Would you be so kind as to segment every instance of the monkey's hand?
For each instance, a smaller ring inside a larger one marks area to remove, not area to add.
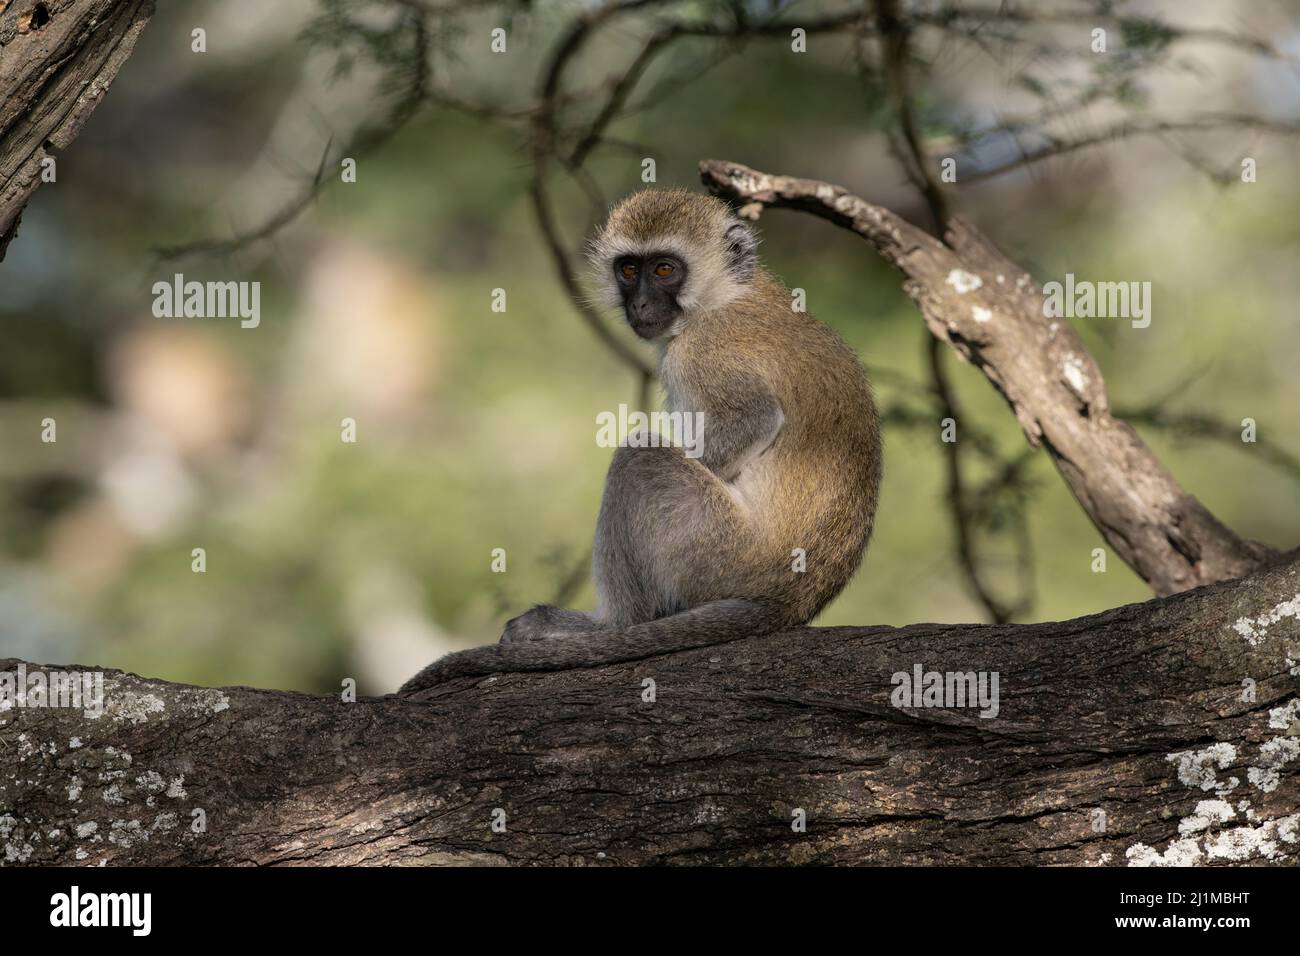
[[[785,416],[779,401],[759,389],[752,389],[733,405],[707,413],[705,421],[705,438],[701,462],[725,482],[733,482],[745,468],[774,444],[785,422]]]

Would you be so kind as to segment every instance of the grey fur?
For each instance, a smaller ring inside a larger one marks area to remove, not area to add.
[[[753,277],[758,265],[757,253],[758,239],[756,232],[748,223],[737,220],[730,224],[724,234],[730,262],[729,270],[738,281],[749,282]]]

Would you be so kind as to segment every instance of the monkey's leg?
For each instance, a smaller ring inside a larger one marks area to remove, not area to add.
[[[731,577],[747,544],[749,535],[725,486],[703,465],[685,458],[680,449],[622,447],[617,451],[608,476],[597,531],[594,557],[596,581],[603,609],[599,618],[542,606],[521,616],[519,630],[534,639],[504,641],[498,645],[458,652],[437,660],[401,687],[401,694],[410,694],[458,676],[474,676],[506,671],[555,670],[628,660],[770,632],[790,623],[779,604],[735,597],[728,591],[739,586]]]
[[[690,462],[680,450],[667,447],[639,447],[624,445],[616,451],[607,476],[594,544],[593,573],[601,607],[596,615],[541,604],[507,622],[501,638],[503,644],[542,639],[562,639],[598,630],[604,626],[627,626],[660,618],[706,600],[728,596],[725,592],[698,588],[716,570],[720,557],[715,548],[739,545],[739,531],[733,503],[717,478],[698,462]],[[706,562],[705,569],[691,567]]]
[[[610,626],[625,627],[658,619],[710,601],[737,596],[726,572],[737,566],[737,555],[746,549],[749,533],[725,484],[700,461],[688,459],[679,447],[622,447],[616,451],[607,477],[598,521],[593,556],[593,574],[600,601],[600,619]]]

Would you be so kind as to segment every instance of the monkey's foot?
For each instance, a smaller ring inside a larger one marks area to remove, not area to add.
[[[590,632],[600,627],[600,623],[587,613],[544,605],[537,605],[526,612],[508,621],[501,636],[500,643],[506,644],[568,637]]]
[[[543,605],[537,605],[522,614],[511,619],[506,624],[500,639],[500,644],[509,644],[517,642],[539,640],[552,636],[558,628],[554,613],[558,609]]]

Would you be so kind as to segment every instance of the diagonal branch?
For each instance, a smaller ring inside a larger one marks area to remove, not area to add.
[[[708,160],[701,163],[702,181],[716,194],[741,204],[743,214],[755,217],[765,208],[788,208],[809,212],[857,233],[906,276],[905,289],[917,304],[932,334],[985,374],[1010,405],[1030,445],[1045,447],[1071,491],[1112,548],[1158,594],[1169,594],[1206,583],[1238,577],[1269,562],[1276,554],[1264,545],[1238,537],[1177,483],[1133,429],[1112,415],[1099,367],[1068,322],[1045,317],[1043,294],[1032,278],[962,219],[951,219],[943,243],[887,210],[826,182],[763,173],[732,162]]]

